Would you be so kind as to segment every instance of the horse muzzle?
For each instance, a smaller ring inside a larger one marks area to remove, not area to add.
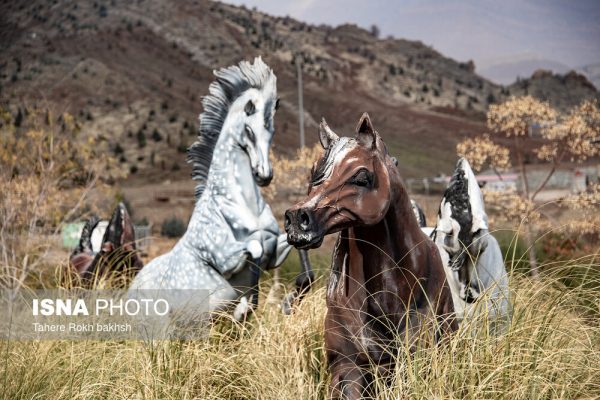
[[[319,230],[313,215],[308,209],[299,208],[297,209],[290,209],[286,211],[284,221],[284,226],[287,233],[287,239],[290,244],[300,249],[317,248],[322,244],[324,238],[324,234],[320,228]]]
[[[269,175],[263,176],[259,173],[256,171],[253,172],[254,179],[257,185],[261,187],[264,187],[269,185],[273,178],[273,176],[272,171]]]

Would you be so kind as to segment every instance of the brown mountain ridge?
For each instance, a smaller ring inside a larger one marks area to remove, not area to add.
[[[450,171],[455,161],[455,144],[464,137],[478,134],[485,130],[484,115],[488,105],[514,94],[530,93],[563,108],[576,104],[584,98],[598,98],[598,92],[580,75],[533,77],[504,88],[478,76],[472,62],[459,62],[446,57],[422,43],[400,39],[380,39],[355,25],[314,26],[289,18],[274,17],[249,9],[203,0],[73,1],[59,0],[4,3],[0,3],[0,102],[15,112],[20,107],[49,107],[72,113],[82,121],[84,133],[103,137],[131,173],[130,179],[157,182],[166,178],[188,176],[189,167],[185,165],[185,151],[195,138],[201,97],[212,80],[211,70],[261,55],[277,74],[282,107],[276,117],[275,151],[290,154],[298,145],[298,121],[295,58],[302,59],[307,143],[315,143],[317,122],[323,115],[338,133],[350,135],[360,114],[367,110],[392,153],[398,157],[403,174],[408,177],[421,177]]]

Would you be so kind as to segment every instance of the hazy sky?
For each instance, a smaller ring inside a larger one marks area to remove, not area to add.
[[[573,67],[600,62],[600,0],[483,0],[477,1],[437,0],[235,0],[225,0],[229,3],[245,5],[273,15],[288,16],[310,23],[336,25],[351,22],[367,28],[373,24],[378,25],[383,36],[390,35],[400,38],[420,40],[446,55],[461,61],[473,59],[478,69],[503,61],[538,58],[552,60]]]

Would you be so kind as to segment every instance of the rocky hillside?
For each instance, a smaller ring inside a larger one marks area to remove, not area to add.
[[[592,64],[584,66],[578,69],[578,71],[584,74],[590,81],[594,85],[597,90],[600,88],[600,63],[595,63],[597,64]]]
[[[516,56],[515,58],[497,62],[484,68],[478,68],[478,72],[483,76],[488,78],[492,81],[500,84],[507,85],[514,83],[517,77],[527,77],[532,75],[536,70],[543,69],[550,70],[556,73],[565,73],[571,70],[567,65],[552,60],[534,57],[528,57],[524,55],[523,57]]]
[[[185,149],[195,138],[201,98],[212,79],[212,70],[261,54],[277,73],[282,106],[276,117],[275,151],[290,153],[298,146],[298,121],[295,59],[300,58],[304,77],[304,96],[307,142],[316,141],[316,122],[324,115],[339,133],[351,134],[357,119],[364,110],[370,112],[375,125],[399,160],[404,175],[421,177],[452,169],[456,142],[467,135],[479,134],[484,128],[483,116],[488,104],[525,91],[541,96],[562,107],[582,97],[599,96],[597,91],[567,90],[573,84],[581,86],[579,79],[565,79],[563,86],[528,85],[524,90],[524,81],[507,88],[496,85],[477,75],[473,62],[453,61],[419,42],[396,39],[378,39],[366,30],[350,25],[335,27],[310,25],[288,18],[276,18],[256,11],[204,0],[85,0],[35,0],[28,2],[0,2],[0,103],[16,113],[19,107],[49,107],[72,113],[82,121],[86,134],[104,137],[129,171],[132,180],[159,181],[166,178],[187,176],[189,169],[185,164]]]
[[[600,99],[600,94],[595,87],[585,76],[574,71],[562,75],[553,73],[546,70],[537,70],[529,79],[522,79],[509,86],[508,89],[513,95],[531,95],[537,98],[548,101],[558,108],[563,110],[574,106],[580,103],[582,99],[593,98]]]

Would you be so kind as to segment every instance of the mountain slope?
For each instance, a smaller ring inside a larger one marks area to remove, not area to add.
[[[0,102],[15,111],[17,107],[48,106],[75,114],[83,121],[84,133],[103,137],[112,144],[115,153],[132,173],[131,180],[154,181],[187,175],[189,167],[185,166],[185,149],[195,139],[201,96],[207,92],[213,69],[262,55],[277,74],[282,106],[276,117],[275,150],[290,154],[297,146],[298,119],[295,58],[300,57],[304,79],[305,120],[308,144],[315,142],[317,122],[323,115],[340,134],[351,135],[358,118],[363,111],[368,111],[391,151],[398,158],[403,175],[420,177],[451,170],[455,160],[455,144],[465,136],[479,134],[485,129],[483,116],[488,104],[506,98],[511,92],[477,75],[471,62],[457,62],[418,42],[392,39],[381,40],[354,25],[313,26],[288,18],[277,18],[247,9],[204,0],[82,1],[36,1],[18,4],[9,2],[0,4]],[[562,95],[549,94],[549,100],[558,104]]]
[[[550,101],[554,106],[564,110],[574,106],[580,103],[582,99],[590,99],[594,98],[600,100],[600,95],[593,84],[583,75],[573,71],[567,73],[563,75],[544,70],[538,70],[529,78],[520,80],[509,86],[508,89],[511,94],[519,96],[524,95],[531,95],[541,100]]]
[[[512,61],[506,61],[493,64],[479,71],[481,75],[499,84],[509,85],[515,82],[517,77],[525,78],[532,75],[535,71],[540,69],[549,70],[561,74],[567,73],[570,69],[567,65],[551,60],[535,58],[529,59],[520,59]]]
[[[600,89],[600,63],[595,63],[597,64],[592,64],[584,66],[578,69],[578,72],[583,73],[592,83],[596,89]]]

